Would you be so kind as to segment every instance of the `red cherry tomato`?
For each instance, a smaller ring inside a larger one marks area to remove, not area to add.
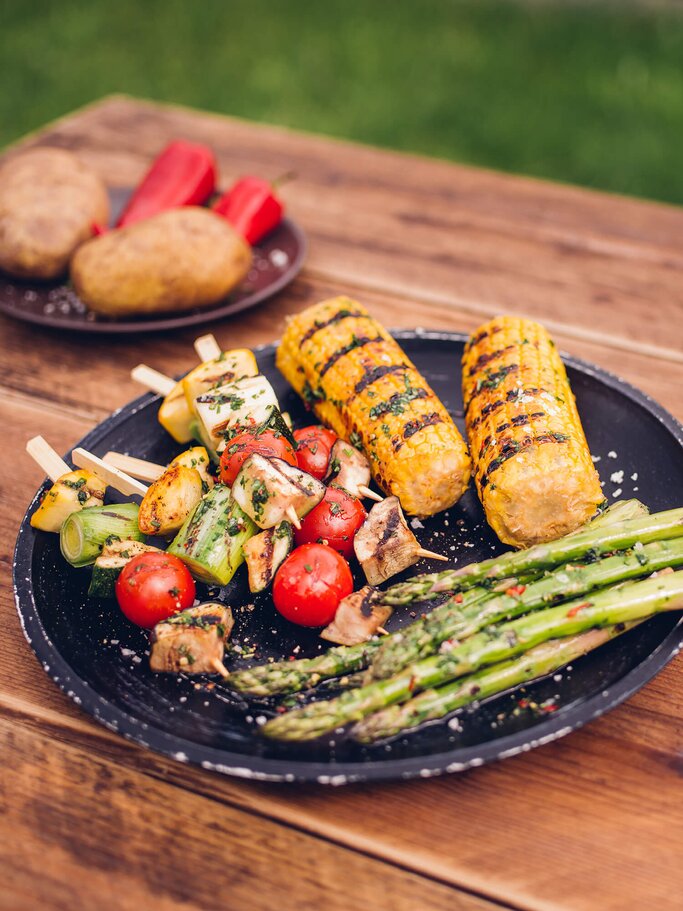
[[[116,582],[115,590],[118,603],[122,611],[128,619],[142,627],[150,628],[175,613],[191,606],[195,599],[195,583],[186,566],[179,558],[165,553],[149,552],[133,558],[122,570]]]
[[[322,480],[327,472],[331,449],[338,436],[332,431],[319,425],[314,425],[296,430],[293,435],[297,443],[297,463],[299,468],[320,480]]]
[[[355,534],[367,517],[367,513],[360,501],[340,488],[331,486],[326,489],[324,499],[301,520],[301,529],[295,531],[295,541],[297,545],[315,542],[327,544],[347,559],[354,555],[353,541]]]
[[[273,588],[273,598],[276,609],[288,620],[303,626],[316,627],[327,625],[334,618],[339,602],[353,591],[353,580],[349,566],[341,555],[329,547],[319,544],[305,544],[292,552],[276,572]]]
[[[297,466],[297,457],[293,447],[285,437],[272,431],[267,430],[257,435],[252,432],[246,431],[238,434],[229,441],[221,456],[220,463],[220,481],[231,487],[243,463],[250,455],[256,452],[266,457],[274,457],[281,458],[292,466]]]

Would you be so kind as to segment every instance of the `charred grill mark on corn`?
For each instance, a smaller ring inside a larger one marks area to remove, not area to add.
[[[334,315],[323,321],[316,321],[307,331],[302,337],[299,344],[300,347],[314,335],[319,331],[344,319],[351,318],[361,318],[364,314],[357,310],[341,309],[334,314]]]
[[[383,365],[372,367],[368,367],[364,375],[355,385],[354,390],[354,394],[347,399],[347,404],[351,402],[355,396],[359,394],[370,385],[376,382],[377,380],[390,373],[403,372],[409,369],[407,364],[399,363],[401,364]]]
[[[480,355],[474,364],[470,367],[469,372],[471,376],[480,369],[503,356],[507,352],[514,349],[514,345],[511,344],[492,352],[485,352]]]
[[[291,319],[277,353],[277,366],[323,423],[364,451],[369,460],[374,478],[387,493],[397,495],[407,513],[429,515],[451,506],[465,490],[469,476],[469,458],[465,444],[445,408],[393,338],[360,304],[344,297],[318,304]],[[349,311],[349,315],[340,320],[332,320],[337,313]]]
[[[382,342],[382,336],[371,337],[365,336],[357,337],[354,335],[350,342],[340,348],[332,354],[320,369],[320,376],[322,377],[342,358],[354,350],[375,342]]]
[[[510,317],[499,317],[478,329],[466,346],[463,358],[463,393],[467,429],[471,450],[475,458],[474,474],[477,488],[489,521],[503,541],[519,546],[551,539],[571,531],[590,518],[602,498],[599,479],[593,465],[565,370],[554,344],[544,329],[533,321]]]

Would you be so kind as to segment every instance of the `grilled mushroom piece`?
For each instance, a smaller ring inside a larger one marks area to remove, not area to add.
[[[230,608],[218,602],[210,602],[184,610],[157,624],[151,634],[150,666],[152,671],[159,672],[198,674],[210,674],[219,673],[223,676],[229,675],[223,664],[224,647],[234,625],[234,619]]]
[[[391,496],[375,504],[370,511],[366,520],[357,532],[354,541],[354,550],[370,585],[376,586],[415,563],[422,557],[443,560],[447,558],[422,548],[408,526],[397,497]]]
[[[341,487],[353,496],[360,499],[364,497],[371,479],[370,463],[365,455],[349,443],[339,438],[333,445],[331,449],[327,475],[323,481],[327,484],[332,483],[336,486]]]
[[[300,527],[299,519],[308,514],[324,497],[326,487],[318,479],[278,458],[269,458],[254,452],[244,463],[232,487],[232,496],[246,514],[262,529],[271,528],[286,519],[296,527]]]
[[[392,606],[373,603],[376,599],[376,592],[372,587],[366,586],[345,598],[340,602],[333,620],[320,634],[321,638],[342,645],[353,645],[367,641],[379,631],[383,631],[383,627],[393,611]]]
[[[248,540],[243,546],[243,552],[247,565],[250,591],[254,593],[262,591],[268,587],[273,579],[276,571],[292,549],[294,538],[292,528],[289,522],[283,521],[276,526],[266,530]]]

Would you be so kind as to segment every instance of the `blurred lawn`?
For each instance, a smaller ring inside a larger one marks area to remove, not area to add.
[[[62,1],[0,0],[0,145],[107,92],[121,91],[357,140],[508,170],[683,203],[683,16],[622,3],[574,6],[564,1],[529,5],[499,0],[332,0],[316,3],[309,0],[203,0],[193,3],[176,0]]]

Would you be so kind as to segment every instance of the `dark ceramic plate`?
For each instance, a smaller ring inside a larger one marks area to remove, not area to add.
[[[257,305],[277,293],[293,280],[303,265],[307,245],[304,232],[293,222],[285,217],[278,227],[253,249],[252,267],[244,282],[223,301],[211,307],[179,314],[163,314],[124,320],[111,319],[89,311],[69,284],[24,282],[0,275],[0,311],[18,319],[64,330],[103,333],[138,333],[172,329],[205,323],[234,314]],[[129,189],[116,188],[109,190],[113,225],[131,193]]]
[[[27,521],[46,485],[42,485],[28,511],[18,536],[14,572],[17,606],[26,636],[47,673],[69,696],[102,723],[142,745],[205,768],[249,778],[330,783],[421,776],[460,770],[513,754],[560,737],[620,703],[648,681],[674,656],[683,638],[680,615],[661,615],[576,662],[571,670],[526,687],[525,697],[538,705],[550,699],[559,709],[550,715],[519,706],[519,689],[457,714],[455,722],[436,722],[390,744],[364,748],[340,736],[300,746],[272,744],[259,735],[257,717],[271,713],[273,707],[237,698],[220,683],[209,686],[171,675],[153,675],[148,668],[146,635],[125,620],[114,604],[86,600],[90,571],[71,569],[60,556],[57,536],[34,531]],[[592,452],[597,456],[607,498],[638,496],[654,511],[683,505],[683,436],[681,426],[658,405],[620,379],[568,357],[567,364]],[[243,568],[220,597],[236,609],[234,640],[246,649],[258,647],[258,660],[286,658],[298,647],[298,656],[313,655],[322,647],[315,633],[291,626],[277,615],[268,597],[259,598],[253,611]],[[101,455],[110,448],[164,463],[179,451],[155,420],[159,400],[146,394],[103,422],[79,444]],[[503,549],[485,523],[476,495],[471,489],[454,508],[427,521],[418,533],[424,546],[457,558],[458,565],[487,557]],[[446,333],[402,332],[396,335],[462,427],[459,366],[464,337]],[[274,348],[269,346],[256,351],[261,369],[273,383],[281,403],[299,424],[307,421],[303,406],[274,367]],[[393,629],[410,618],[399,609],[388,624]],[[438,568],[444,565],[424,563],[405,573]]]

